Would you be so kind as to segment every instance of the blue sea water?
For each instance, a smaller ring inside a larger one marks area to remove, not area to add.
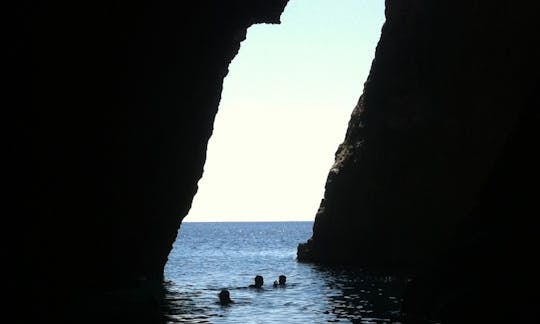
[[[296,244],[306,241],[311,235],[313,222],[225,222],[221,223],[183,223],[165,269],[165,277],[168,290],[166,316],[170,322],[205,323],[324,323],[328,322],[371,323],[399,323],[399,311],[405,279],[388,276],[371,276],[359,271],[332,268],[296,262]],[[231,306],[220,306],[217,295],[222,288],[228,289],[234,302]],[[264,277],[264,290],[247,288],[253,281],[256,274]],[[282,274],[287,275],[287,287],[275,289],[271,284]]]

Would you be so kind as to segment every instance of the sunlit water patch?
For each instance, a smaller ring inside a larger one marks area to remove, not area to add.
[[[167,289],[163,312],[169,322],[216,323],[310,323],[333,322],[376,323],[400,323],[399,314],[405,279],[392,276],[370,276],[362,272],[318,266],[296,262],[296,245],[307,240],[311,234],[312,222],[271,222],[265,223],[184,223],[165,270]],[[217,295],[222,288],[229,290],[234,303],[228,306],[220,306]],[[255,275],[263,275],[265,288],[259,290],[247,288],[253,281]],[[271,284],[282,274],[287,275],[287,287],[275,289]]]

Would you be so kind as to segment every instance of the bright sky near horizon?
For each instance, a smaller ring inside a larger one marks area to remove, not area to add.
[[[214,132],[209,142],[204,173],[190,211],[184,221],[312,221],[323,196],[327,174],[334,161],[334,153],[344,138],[350,115],[363,89],[363,84],[367,78],[384,19],[384,0],[290,0],[282,16],[280,25],[254,25],[248,29],[247,37],[229,68],[229,74],[225,79],[222,97],[214,125]]]

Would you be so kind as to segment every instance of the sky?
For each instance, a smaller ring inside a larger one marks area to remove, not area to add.
[[[335,151],[344,138],[351,113],[361,93],[369,72],[384,19],[384,0],[290,0],[281,17],[281,25],[260,24],[250,27],[238,53],[229,67],[229,72],[224,81],[222,96],[208,148],[204,172],[190,211],[184,221],[313,221],[323,195],[326,178],[334,160]]]

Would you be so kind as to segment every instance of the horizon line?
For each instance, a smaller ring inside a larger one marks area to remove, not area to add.
[[[261,222],[268,222],[266,223],[275,222],[314,222],[314,220],[194,220],[196,221],[188,220],[182,220],[182,223],[234,223],[232,222],[237,223],[243,222],[247,223],[252,222],[250,223]]]

